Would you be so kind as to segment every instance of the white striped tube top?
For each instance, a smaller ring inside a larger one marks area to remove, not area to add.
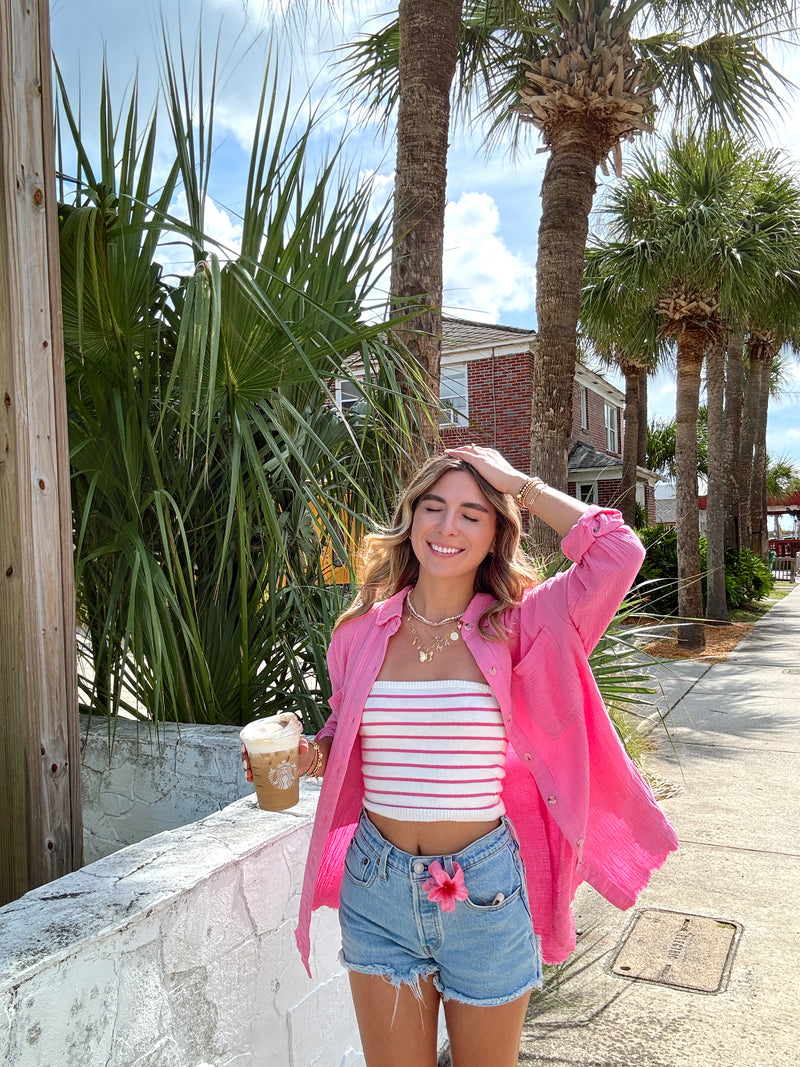
[[[491,688],[486,684],[457,680],[438,681],[375,681],[362,714],[360,733],[365,794],[364,807],[374,813],[404,821],[489,821],[505,813],[502,790],[508,741],[500,710]]]

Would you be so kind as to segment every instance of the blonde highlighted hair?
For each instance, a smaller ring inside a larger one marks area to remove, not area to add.
[[[520,603],[524,592],[539,583],[539,575],[520,547],[522,529],[519,510],[513,496],[497,491],[470,463],[445,455],[431,457],[415,475],[402,493],[389,527],[366,535],[361,551],[358,570],[359,590],[354,600],[338,619],[335,626],[367,613],[377,601],[387,599],[407,586],[415,585],[420,566],[411,546],[410,534],[415,510],[421,497],[428,493],[443,475],[452,470],[468,472],[496,513],[496,532],[494,548],[479,565],[474,582],[474,593],[488,593],[496,601],[481,616],[479,624],[488,637],[503,641],[508,636],[501,617],[508,609]]]

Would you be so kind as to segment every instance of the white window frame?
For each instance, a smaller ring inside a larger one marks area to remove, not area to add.
[[[468,382],[468,362],[461,363],[441,364],[440,375],[440,427],[467,426],[469,421]],[[454,388],[449,387],[452,382]]]
[[[595,480],[591,482],[576,482],[575,487],[575,493],[576,499],[588,504],[598,504],[598,482]],[[584,489],[586,492],[584,495]]]
[[[355,388],[351,380],[337,379],[335,385],[335,396],[336,404],[340,411],[345,412],[363,400],[362,396]]]
[[[605,401],[604,408],[604,419],[606,435],[606,448],[608,452],[618,453],[618,411],[617,407]]]
[[[588,429],[589,423],[589,392],[588,387],[584,385],[580,385],[580,423],[582,429]]]

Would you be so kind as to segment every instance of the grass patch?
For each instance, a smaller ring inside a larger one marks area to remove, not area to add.
[[[731,610],[730,614],[731,622],[755,622],[762,618],[774,605],[790,593],[796,587],[794,582],[775,582],[770,593],[760,601],[746,604],[739,609]]]

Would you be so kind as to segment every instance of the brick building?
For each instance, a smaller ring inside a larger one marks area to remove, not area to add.
[[[530,431],[532,372],[536,338],[535,332],[519,328],[469,322],[465,320],[444,317],[440,394],[443,410],[441,433],[446,447],[470,441],[498,448],[513,465],[524,471],[530,470]],[[586,501],[612,507],[618,498],[622,467],[622,444],[624,395],[600,375],[578,363],[573,384],[573,420],[568,467],[568,492]],[[641,467],[637,477],[637,501],[646,508],[650,523],[655,521],[654,489],[659,476]]]

